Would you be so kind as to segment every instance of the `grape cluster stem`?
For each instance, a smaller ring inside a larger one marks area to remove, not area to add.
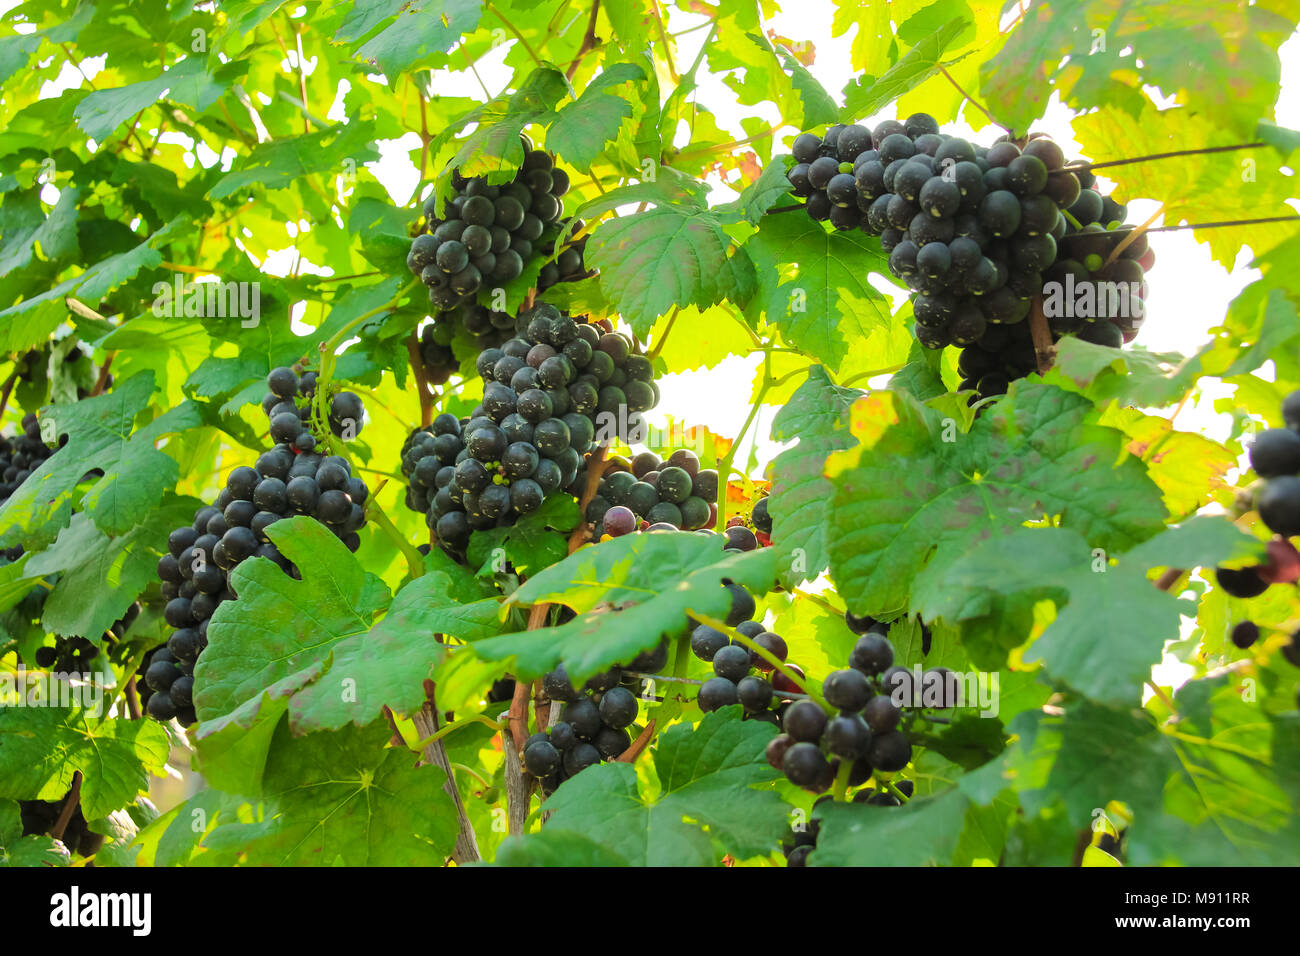
[[[51,837],[56,840],[62,840],[67,827],[78,807],[83,776],[81,770],[75,770],[70,791],[58,818],[50,833]]]
[[[478,861],[481,857],[476,835],[457,788],[448,755],[442,740],[437,740],[422,749],[425,760],[439,767],[445,773],[444,789],[451,798],[456,809],[458,821],[458,835],[452,857],[456,863],[463,864]],[[418,732],[425,736],[431,736],[439,730],[434,683],[426,679],[424,683],[426,700],[419,711],[411,716]]]
[[[411,368],[417,384],[417,392],[419,400],[421,417],[421,427],[426,428],[430,426],[433,416],[433,402],[423,361],[420,355],[419,348],[420,344],[418,332],[413,328],[407,339],[406,344]]]

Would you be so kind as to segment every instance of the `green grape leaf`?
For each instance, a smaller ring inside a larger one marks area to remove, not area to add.
[[[998,54],[981,65],[980,88],[991,111],[1018,132],[1025,133],[1045,108],[1049,94],[1055,92],[1067,105],[1084,111],[1102,103],[1116,105],[1135,115],[1149,103],[1140,91],[1147,86],[1159,88],[1222,129],[1243,138],[1252,135],[1259,117],[1270,116],[1279,87],[1280,67],[1277,49],[1293,32],[1295,12],[1285,4],[1266,3],[1244,6],[1224,0],[1188,5],[1172,0],[1155,0],[1137,5],[1074,3],[1030,8]]]
[[[179,470],[176,460],[154,447],[160,438],[198,425],[196,406],[186,401],[133,433],[133,422],[140,409],[147,407],[154,390],[154,374],[148,370],[117,384],[110,393],[68,405],[55,405],[42,410],[40,420],[43,437],[69,436],[66,444],[43,462],[0,508],[0,547],[19,543],[31,551],[49,543],[68,522],[74,489],[91,470],[104,472],[86,491],[80,503],[99,529],[110,534],[127,533],[156,508],[166,489],[175,483]]]
[[[802,113],[797,124],[798,128],[807,129],[836,121],[839,113],[838,107],[834,99],[814,76],[791,54],[782,51],[779,55],[783,66],[790,72],[792,84],[799,97]]]
[[[755,301],[788,342],[837,372],[848,358],[851,343],[889,326],[892,311],[887,299],[868,282],[869,273],[887,273],[887,260],[876,239],[860,232],[828,232],[824,226],[799,211],[764,217],[757,232],[744,244],[758,270],[759,286]]]
[[[330,670],[292,697],[289,708],[291,724],[297,732],[334,729],[351,721],[361,727],[373,720],[384,704],[405,715],[419,709],[426,699],[423,683],[447,652],[434,635],[449,635],[464,643],[499,633],[498,600],[486,599],[464,605],[457,603],[451,578],[436,571],[417,578],[398,591],[383,619],[367,633],[348,637],[334,645]]]
[[[506,560],[521,574],[532,574],[563,559],[568,553],[567,533],[576,528],[582,518],[575,498],[565,494],[556,494],[547,498],[538,510],[520,518],[512,526],[472,532],[467,556],[470,565],[481,569],[480,575],[489,577],[503,568]]]
[[[24,835],[19,803],[10,800],[0,800],[0,867],[67,866],[71,861],[71,855],[66,846],[50,837],[43,835]]]
[[[0,38],[0,82],[7,82],[16,73],[24,69],[44,42],[56,45],[73,41],[93,18],[95,8],[78,6],[64,21],[53,23],[47,27],[20,34],[11,34]]]
[[[51,549],[36,555],[27,567],[28,573],[40,577],[52,573],[46,559],[55,548],[62,548],[64,536],[70,538],[68,549],[76,555],[72,565],[62,561],[58,580],[45,602],[42,612],[42,624],[49,632],[64,636],[82,636],[96,644],[101,643],[105,631],[121,618],[127,609],[157,576],[157,561],[166,550],[167,535],[175,527],[186,524],[194,517],[188,500],[169,496],[160,510],[150,513],[144,521],[126,534],[110,539],[86,520],[84,512],[76,515]]]
[[[508,837],[499,847],[492,865],[503,867],[606,867],[629,866],[628,860],[591,837],[579,832],[557,829],[551,824],[538,832],[527,836]]]
[[[552,115],[554,108],[567,92],[568,86],[563,75],[555,69],[539,67],[531,73],[522,85],[509,97],[497,99],[483,107],[477,117],[477,127],[466,139],[447,166],[440,180],[440,185],[448,184],[453,170],[458,169],[465,176],[487,175],[491,183],[508,181],[522,164],[524,155],[520,136],[525,128]]]
[[[753,262],[744,250],[734,247],[716,212],[693,205],[664,205],[602,221],[591,234],[583,257],[589,268],[598,269],[601,290],[638,336],[644,337],[658,317],[681,305],[711,306],[726,300],[741,304],[748,300],[758,284]]]
[[[831,27],[831,36],[842,37],[851,29],[855,28],[849,49],[849,62],[855,70],[875,77],[888,68],[892,61],[890,54],[894,42],[891,27],[891,11],[888,5],[864,4],[851,0],[833,0],[834,10]]]
[[[771,548],[740,554],[722,554],[720,539],[688,532],[628,535],[578,550],[563,561],[533,576],[507,600],[507,606],[546,603],[566,604],[580,615],[565,625],[481,640],[474,645],[475,654],[488,661],[515,657],[514,674],[525,679],[540,676],[563,661],[573,681],[578,682],[617,663],[625,663],[656,645],[662,636],[678,636],[688,625],[688,611],[722,619],[731,607],[729,592],[721,585],[724,577],[760,593],[771,586],[777,559]]]
[[[359,729],[347,726],[337,731],[294,738],[286,725],[281,725],[272,744],[265,775],[268,810],[259,823],[232,823],[218,826],[204,838],[203,847],[219,852],[236,850],[248,864],[290,866],[441,866],[452,852],[457,834],[457,814],[445,787],[446,775],[433,765],[417,766],[417,756],[409,751],[384,747],[392,732],[383,720]]]
[[[6,227],[0,247],[0,275],[10,275],[29,265],[38,249],[41,259],[55,261],[70,259],[79,254],[77,232],[79,189],[72,187],[61,191],[57,202],[47,216],[42,216],[37,191],[7,200],[4,207]],[[31,216],[25,224],[20,225],[16,220],[19,212],[30,212]],[[22,202],[25,197],[30,203]]]
[[[97,89],[88,94],[74,110],[77,125],[94,140],[103,143],[126,121],[167,97],[190,106],[202,112],[222,95],[229,82],[227,71],[225,83],[218,82],[206,72],[204,58],[190,55],[154,79],[109,89]]]
[[[793,161],[791,156],[778,156],[766,165],[757,179],[743,189],[736,200],[716,207],[715,211],[725,223],[746,221],[756,226],[770,208],[789,191],[790,185],[786,174]]]
[[[175,239],[190,222],[185,216],[178,216],[133,248],[104,258],[78,275],[69,278],[38,294],[0,310],[0,352],[20,352],[42,344],[68,317],[66,298],[73,296],[84,302],[99,302],[115,289],[132,279],[142,270],[157,268],[164,258],[159,249]]]
[[[354,172],[364,163],[377,161],[380,157],[374,146],[374,122],[358,121],[332,127],[316,132],[271,140],[257,146],[208,190],[207,199],[222,199],[256,187],[269,190],[288,189],[310,175],[321,174],[331,178],[344,173],[350,168]]]
[[[348,227],[357,237],[361,245],[362,254],[373,264],[390,274],[402,275],[406,267],[405,260],[411,246],[412,238],[408,233],[409,213],[377,198],[365,197],[355,203],[348,220]]]
[[[1102,405],[1115,400],[1124,405],[1162,406],[1176,402],[1192,387],[1201,370],[1198,360],[1184,361],[1184,357],[1173,353],[1152,353],[1134,345],[1122,350],[1086,342],[1074,336],[1063,336],[1057,345],[1057,360],[1045,378],[1045,382],[1086,395]]]
[[[1203,372],[1221,377],[1239,376],[1257,369],[1267,361],[1289,353],[1300,339],[1300,319],[1295,302],[1280,288],[1273,287],[1273,276],[1248,285],[1230,304],[1222,326],[1226,333],[1202,359]],[[1278,247],[1255,264],[1260,264],[1281,254],[1281,258],[1287,258],[1300,248],[1300,236],[1295,240]]]
[[[831,482],[822,475],[829,453],[852,447],[855,441],[848,428],[849,409],[862,392],[834,385],[822,367],[814,366],[803,384],[777,414],[772,423],[772,440],[797,443],[778,455],[773,464],[770,508],[773,521],[773,539],[791,560],[782,570],[782,581],[787,587],[817,577],[829,564],[825,540],[824,521],[832,490]]]
[[[697,727],[677,723],[661,734],[653,755],[661,789],[654,798],[639,792],[635,768],[625,763],[607,763],[592,767],[564,783],[544,805],[551,815],[547,828],[578,831],[637,866],[717,866],[724,851],[742,859],[768,853],[787,824],[787,807],[774,791],[752,789],[779,776],[763,758],[766,743],[776,734],[770,725],[739,719],[739,705],[706,715]]]
[[[369,631],[376,615],[387,607],[391,596],[381,580],[366,571],[327,528],[313,519],[300,516],[277,521],[267,532],[282,554],[298,567],[302,580],[293,580],[268,559],[255,558],[239,564],[231,573],[231,587],[240,598],[222,603],[210,620],[209,644],[196,668],[196,708],[203,721],[228,713],[286,677],[325,660],[334,646],[347,637]]]
[[[70,790],[76,770],[83,772],[80,801],[86,819],[100,818],[132,801],[147,785],[149,773],[161,773],[171,748],[166,729],[153,721],[106,718],[94,714],[103,704],[90,700],[91,707],[0,706],[0,796],[21,800],[61,800]],[[71,689],[64,683],[63,693]]]
[[[415,0],[409,3],[384,3],[367,10],[370,5],[358,3],[339,31],[341,39],[356,39],[366,35],[378,23],[396,13],[396,19],[354,51],[357,59],[378,65],[391,82],[450,49],[465,35],[474,31],[481,17],[482,5],[478,0]]]
[[[547,147],[578,169],[590,168],[605,149],[618,135],[624,120],[633,115],[633,104],[623,93],[635,100],[646,77],[645,69],[637,63],[623,62],[607,65],[596,79],[591,82],[578,98],[561,109],[547,127]]]
[[[817,846],[807,860],[811,866],[870,866],[875,867],[944,865],[952,862],[973,803],[960,791],[952,790],[936,797],[916,798],[903,807],[878,807],[866,805],[829,803],[817,809],[813,816],[820,820]]]
[[[891,614],[907,607],[911,580],[932,563],[936,574],[981,538],[1026,522],[1060,514],[1060,526],[1079,531],[1091,546],[1122,552],[1162,528],[1165,514],[1159,491],[1137,459],[1122,459],[1123,434],[1087,422],[1093,406],[1083,398],[1048,386],[1019,382],[962,435],[953,421],[902,393],[875,392],[858,401],[853,409],[854,433],[867,439],[859,446],[831,457],[826,470],[836,488],[825,519],[832,571],[842,596],[856,613]],[[907,494],[897,494],[899,475],[906,476]],[[1110,469],[1110,480],[1101,481],[1099,469]]]
[[[1231,221],[1284,215],[1295,221],[1251,224],[1248,242],[1256,256],[1261,256],[1296,236],[1300,221],[1291,205],[1297,192],[1293,173],[1273,150],[1230,150],[1181,156],[1177,160],[1126,164],[1105,171],[1116,183],[1116,199],[1151,198],[1161,201],[1164,224]],[[1186,107],[1159,109],[1147,103],[1138,115],[1104,106],[1077,117],[1071,126],[1086,155],[1101,157],[1113,143],[1124,143],[1125,155],[1143,156],[1196,147],[1235,147],[1243,142],[1242,134],[1223,127],[1210,116]],[[1196,240],[1206,243],[1213,258],[1231,270],[1244,241],[1240,229],[1209,229],[1192,232]]]
[[[1178,519],[1195,514],[1216,491],[1227,487],[1226,475],[1236,464],[1236,455],[1219,443],[1203,435],[1176,429],[1167,417],[1143,414],[1136,408],[1116,404],[1108,406],[1100,419],[1100,424],[1121,428],[1130,439],[1129,450],[1151,463],[1150,476],[1160,488],[1165,505],[1171,516]]]
[[[870,76],[850,81],[843,90],[844,102],[841,117],[844,122],[853,123],[857,117],[870,116],[938,72],[942,67],[956,61],[943,61],[943,54],[956,38],[970,26],[970,20],[958,18],[946,23],[920,41],[877,79]]]
[[[1277,865],[1293,857],[1300,833],[1295,821],[1297,798],[1295,774],[1273,766],[1270,742],[1280,750],[1298,739],[1294,718],[1275,729],[1259,719],[1258,706],[1243,704],[1248,712],[1213,728],[1209,737],[1196,733],[1195,727],[1163,733],[1148,714],[1134,710],[1111,710],[1083,700],[1060,716],[1027,711],[1009,729],[1019,740],[974,778],[987,774],[991,786],[1013,781],[1025,812],[1038,815],[1060,800],[1076,830],[1089,826],[1106,804],[1116,799],[1127,805],[1136,817],[1125,838],[1138,866],[1177,861],[1193,864]],[[1245,734],[1238,737],[1241,717],[1254,717]],[[1226,691],[1240,698],[1241,688],[1228,686]],[[1214,703],[1230,704],[1225,696]]]
[[[1062,528],[1022,529],[988,539],[938,573],[932,565],[913,581],[913,601],[924,616],[957,617],[966,594],[988,591],[1010,596],[1026,590],[1036,594],[1068,593],[1068,602],[1023,656],[1026,664],[1041,660],[1049,673],[1096,701],[1121,706],[1140,702],[1143,683],[1150,679],[1152,666],[1159,663],[1164,642],[1178,638],[1181,614],[1192,614],[1189,603],[1152,586],[1146,572],[1152,567],[1198,567],[1249,556],[1257,547],[1255,540],[1221,518],[1198,517],[1147,540],[1122,556],[1114,567],[1078,533]]]
[[[1278,661],[1287,678],[1279,682],[1277,671],[1262,668],[1256,679],[1237,675],[1189,681],[1178,689],[1175,703],[1183,719],[1166,739],[1176,754],[1181,770],[1163,789],[1163,811],[1140,814],[1126,841],[1129,860],[1136,865],[1288,865],[1300,843],[1296,809],[1300,804],[1300,776],[1291,757],[1300,741],[1300,724],[1294,709],[1297,687],[1294,668]]]

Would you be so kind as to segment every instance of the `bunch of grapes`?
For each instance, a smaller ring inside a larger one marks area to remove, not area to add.
[[[727,526],[724,533],[728,539],[728,549],[746,551],[771,545],[772,519],[769,510],[769,495],[765,495],[755,502],[748,517],[738,514],[728,519]]]
[[[1127,207],[1100,193],[1094,175],[1087,167],[1071,170],[1082,186],[1078,198],[1066,211],[1067,229],[1059,239],[1057,260],[1043,273],[1045,289],[1057,289],[1069,300],[1086,293],[1092,303],[1092,316],[1067,315],[1059,309],[1047,309],[1048,324],[1055,337],[1073,333],[1087,341],[1114,347],[1133,341],[1144,320],[1142,299],[1146,292],[1145,273],[1154,266],[1155,254],[1144,231],[1136,234],[1121,228],[1127,216]],[[1107,288],[1125,288],[1126,297],[1108,296]]]
[[[525,743],[522,760],[528,772],[539,779],[544,793],[550,794],[566,779],[597,763],[615,760],[632,744],[628,729],[637,721],[639,705],[634,689],[641,680],[617,666],[592,677],[578,691],[573,687],[562,664],[557,669],[544,675],[542,689],[551,700],[565,703],[558,720],[549,730],[532,735]],[[667,664],[669,649],[666,639],[653,650],[640,655],[628,665],[626,671],[641,673],[656,673]]]
[[[912,758],[912,745],[904,733],[898,729],[905,710],[899,700],[908,703],[913,699],[909,689],[911,673],[893,664],[893,649],[886,636],[888,626],[876,620],[849,615],[846,619],[859,638],[850,655],[848,668],[833,672],[824,680],[822,692],[831,714],[813,699],[797,700],[785,710],[782,723],[783,731],[768,744],[767,759],[794,784],[819,794],[830,788],[843,761],[850,763],[848,786],[863,787],[877,771],[890,774],[903,770]]]
[[[831,127],[823,139],[806,132],[795,139],[792,149],[796,163],[787,173],[793,194],[805,197],[808,215],[842,230],[858,228],[881,239],[892,272],[913,290],[914,335],[926,348],[964,347],[959,362],[963,389],[974,389],[980,397],[1004,393],[1011,380],[1035,371],[1037,361],[1027,322],[1033,297],[1043,294],[1045,282],[1095,283],[1098,279],[1142,282],[1142,264],[1154,261],[1142,237],[1131,243],[1114,264],[1102,266],[1119,237],[1100,223],[1117,226],[1125,210],[1091,190],[1084,198],[1081,176],[1066,168],[1061,148],[1045,137],[1030,138],[1022,147],[1005,137],[988,149],[940,132],[935,118],[919,112],[902,123],[888,119],[872,130],[857,125]],[[1075,334],[1086,340],[1116,347],[1137,328],[1140,301],[1125,315],[1109,315],[1105,307],[1084,319],[1060,314],[1052,325],[1052,335]],[[1072,227],[1062,210],[1077,211],[1089,220]],[[1066,252],[1063,256],[1057,244],[1067,239]]]
[[[261,404],[270,424],[270,437],[286,454],[312,453],[321,438],[312,432],[312,409],[318,374],[310,370],[301,375],[292,367],[276,367],[267,376],[268,391]],[[364,426],[365,411],[361,399],[353,392],[338,391],[331,396],[327,414],[330,431],[337,437],[352,441]]]
[[[586,511],[585,519],[594,525],[594,538],[598,541],[642,530],[694,530],[711,527],[716,518],[716,500],[718,492],[718,472],[712,469],[701,469],[698,456],[688,449],[677,449],[665,462],[649,450],[635,456],[627,468],[616,465],[603,476]]]
[[[23,836],[49,834],[54,828],[71,793],[58,801],[19,801]],[[65,826],[61,841],[68,849],[85,857],[93,856],[103,845],[105,837],[91,831],[79,804]]]
[[[437,541],[452,554],[464,553],[471,531],[511,524],[518,517],[538,510],[547,496],[564,489],[573,493],[581,482],[584,455],[594,446],[598,423],[604,435],[622,437],[644,427],[639,413],[655,405],[659,397],[648,358],[634,353],[632,343],[624,336],[580,322],[543,302],[519,314],[516,337],[479,354],[476,367],[484,382],[484,397],[467,421],[441,415],[437,423],[410,436],[403,450],[403,473],[412,481],[407,505],[426,512]]]
[[[1263,482],[1254,497],[1254,506],[1265,525],[1278,536],[1268,543],[1266,563],[1239,569],[1217,568],[1215,577],[1226,592],[1235,597],[1252,598],[1260,595],[1272,584],[1290,583],[1300,579],[1300,555],[1288,539],[1300,533],[1300,390],[1283,399],[1282,410],[1285,427],[1265,430],[1257,435],[1249,450],[1250,465]]]
[[[1250,450],[1251,466],[1265,483],[1256,498],[1256,507],[1262,520],[1273,532],[1286,538],[1300,534],[1300,391],[1289,394],[1283,401],[1282,411],[1286,427],[1266,430],[1257,436]]]
[[[40,427],[35,414],[27,413],[21,421],[22,433],[12,438],[0,437],[0,504],[7,500],[41,463],[53,454],[54,450],[48,447],[41,438]]]
[[[467,178],[454,171],[452,175],[453,196],[446,202],[442,219],[437,214],[438,196],[433,193],[423,206],[428,231],[416,236],[407,257],[407,266],[428,287],[431,304],[440,312],[473,300],[481,288],[503,285],[519,277],[530,259],[548,249],[553,253],[555,240],[563,229],[561,197],[569,190],[569,175],[555,166],[552,156],[543,150],[534,150],[525,139],[525,158],[513,181],[502,186],[490,185],[484,177]],[[576,244],[563,250],[546,278],[557,281],[583,276],[582,245]]]
[[[284,409],[291,386],[309,396],[315,381],[303,384],[289,368],[277,368],[267,376],[273,397],[282,398],[272,417],[272,436],[280,442],[259,457],[255,467],[241,466],[232,470],[215,504],[198,509],[192,525],[177,528],[169,534],[168,551],[158,562],[167,624],[175,629],[165,646],[155,649],[143,677],[151,693],[146,702],[149,715],[164,721],[176,717],[184,725],[193,724],[193,665],[207,643],[207,628],[217,607],[236,596],[230,586],[230,573],[242,562],[252,557],[267,557],[294,579],[300,574],[269,538],[266,530],[278,520],[297,515],[311,516],[329,528],[352,552],[359,548],[368,489],[344,457],[320,455],[310,450],[315,444],[295,412]],[[343,392],[333,397],[330,426],[345,434],[361,419],[365,412],[355,394]]]
[[[419,353],[428,381],[436,385],[443,384],[460,369],[463,359],[484,349],[500,345],[513,335],[515,318],[504,312],[493,311],[473,302],[464,304],[426,324],[421,331]],[[472,338],[469,345],[458,333],[463,332]]]
[[[697,658],[712,665],[715,676],[705,681],[700,687],[697,698],[701,710],[708,712],[736,703],[742,704],[745,719],[758,719],[779,726],[781,714],[792,700],[782,694],[799,693],[800,688],[784,674],[776,671],[773,664],[745,646],[731,641],[728,635],[705,624],[698,624],[691,633],[690,648]],[[732,609],[725,622],[785,665],[789,647],[781,636],[766,629],[762,623],[752,619],[756,606],[752,596],[737,584],[725,585],[732,594]],[[802,671],[794,665],[787,666],[802,677]]]
[[[83,636],[56,636],[54,646],[45,645],[37,649],[34,656],[37,666],[60,673],[83,673],[88,670],[90,662],[99,655],[101,648]],[[121,639],[141,612],[140,602],[133,602],[121,618],[110,627],[103,638],[104,649],[109,652],[110,659],[121,664]]]

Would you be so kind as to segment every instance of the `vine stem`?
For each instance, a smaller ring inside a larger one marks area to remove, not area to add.
[[[544,65],[531,45],[514,24],[498,10],[491,0],[487,0],[485,6],[491,12],[507,27],[524,48],[538,68],[542,68]]]
[[[600,0],[593,0],[586,31],[578,51],[565,73],[566,80],[571,82],[576,73],[583,58],[595,45],[597,39],[596,30]]]
[[[414,278],[410,283],[402,288],[388,302],[369,311],[347,323],[340,329],[326,342],[321,345],[322,351],[327,350],[333,353],[340,343],[346,340],[352,331],[363,324],[381,313],[394,310],[405,296],[414,289],[419,280]]]
[[[1268,143],[1260,142],[1212,147],[1206,147],[1171,151],[1097,162],[1083,162],[1064,165],[1060,171],[1090,170],[1184,156],[1208,154],[1263,148],[1267,147]]]
[[[81,770],[75,770],[72,783],[67,799],[49,836],[57,840],[62,840],[67,827],[78,807],[83,777]]]
[[[797,597],[804,598],[821,607],[835,617],[843,617],[844,611],[835,607],[832,603],[820,595],[801,589],[795,588],[794,593]]]
[[[130,717],[133,720],[138,720],[142,717],[136,681],[134,674],[127,683],[125,690],[125,696]]]
[[[474,779],[486,789],[491,786],[491,782],[476,771],[467,765],[458,763],[452,763],[451,765],[454,770],[458,770],[463,772]]]
[[[726,508],[726,499],[732,465],[744,437],[757,415],[763,399],[774,383],[771,372],[771,354],[765,352],[763,362],[763,377],[757,394],[751,406],[749,413],[738,434],[717,468],[721,477],[718,491],[716,528],[720,533],[724,531],[727,519]]]
[[[872,378],[882,375],[896,373],[905,367],[905,363],[903,363],[883,368],[865,371],[851,376],[840,383],[840,387],[851,387],[854,382]]]
[[[312,279],[318,284],[322,284],[364,278],[382,274],[377,270],[368,272],[338,276],[316,276]]]
[[[423,88],[415,84],[420,110],[421,128],[419,133],[422,145],[419,169],[420,175],[419,182],[423,183],[426,173],[428,149],[432,139],[428,132],[426,102]]]
[[[419,752],[451,733],[462,728],[468,724],[476,722],[482,723],[494,729],[500,729],[500,723],[480,714],[475,714],[445,725],[437,731],[428,737],[411,746],[410,749]]]
[[[702,685],[705,681],[671,675],[660,675],[624,670],[624,674],[633,676],[640,679],[693,685],[698,686]]]
[[[436,740],[421,750],[426,762],[437,765],[445,774],[444,789],[451,798],[456,809],[458,821],[458,834],[452,859],[459,864],[474,862],[481,858],[476,835],[460,795],[443,741]],[[425,736],[431,736],[439,729],[434,683],[426,679],[424,683],[426,699],[419,711],[412,716],[417,731]]]
[[[1009,133],[1013,132],[1012,128],[998,121],[987,108],[969,94],[963,88],[941,63],[938,68],[952,86],[968,101],[987,117],[990,122]]]
[[[1051,332],[1043,307],[1043,296],[1039,294],[1032,297],[1029,318],[1029,327],[1033,344],[1036,352],[1038,371],[1040,375],[1045,375],[1054,363],[1056,351]]]
[[[647,356],[648,359],[652,361],[659,356],[666,341],[675,324],[677,318],[680,312],[680,306],[675,306],[664,330],[658,341]]]
[[[571,535],[567,552],[571,554],[588,541],[591,529],[585,519],[586,509],[596,494],[602,476],[609,464],[605,459],[608,449],[607,444],[602,444],[587,458],[587,482],[579,503],[580,522]]]
[[[65,303],[69,310],[85,318],[96,321],[107,321],[106,317],[102,315],[79,300],[70,296],[65,298]]]
[[[1173,715],[1178,716],[1179,710],[1174,704],[1171,698],[1157,685],[1151,679],[1144,682],[1150,687],[1154,694],[1170,711]]]
[[[1185,569],[1173,568],[1167,568],[1154,583],[1154,586],[1163,591],[1168,592],[1181,577],[1185,573]]]
[[[349,389],[363,396],[377,407],[382,409],[405,429],[407,420],[398,414],[371,389],[359,386],[354,383],[349,383]],[[392,474],[372,469],[365,469],[382,474]]]
[[[1148,219],[1135,229],[1128,231],[1128,233],[1111,251],[1103,264],[1103,268],[1114,262],[1120,255],[1127,248],[1148,230],[1157,218],[1164,214],[1165,206],[1162,202]]]
[[[742,645],[765,660],[783,675],[824,708],[827,706],[819,690],[812,686],[807,677],[800,677],[768,650],[716,618],[704,615],[688,608],[687,613],[689,617],[728,636],[733,643]]]
[[[89,397],[95,397],[101,395],[107,386],[110,369],[116,353],[114,350],[107,353],[104,363],[100,368],[96,383]]]
[[[671,79],[675,85],[680,82],[680,77],[676,70],[671,51],[671,46],[665,28],[667,17],[662,13],[658,0],[653,0],[656,24],[664,51],[665,62]]]
[[[616,758],[616,762],[632,763],[645,749],[654,735],[657,723],[656,719],[651,719],[637,738],[625,751]]]
[[[905,794],[892,782],[888,781],[882,783],[885,790],[896,797],[904,804],[908,803],[910,798]]]
[[[6,409],[13,389],[19,377],[19,373],[16,368],[4,383],[2,391],[0,391],[0,417],[2,417]]]
[[[419,353],[419,342],[417,331],[413,328],[406,342],[411,369],[416,380],[421,416],[421,427],[427,427],[431,424],[433,404],[424,363]]]
[[[852,771],[853,763],[845,759],[841,764],[835,776],[833,787],[833,800],[837,802],[845,802],[847,799],[847,792],[849,777]]]
[[[1190,223],[1168,226],[1152,227],[1141,230],[1147,233],[1157,233],[1203,229],[1226,228],[1279,222],[1300,223],[1300,216],[1291,215],[1258,218]],[[1105,231],[1107,236],[1117,236],[1137,231],[1138,226],[1127,228],[1119,228]],[[1062,237],[1061,242],[1089,235],[1088,233],[1070,233]]]
[[[728,151],[768,139],[774,134],[781,129],[783,124],[778,124],[763,132],[741,139],[715,145],[700,148],[684,150],[676,154],[674,158],[679,160],[687,157],[700,156],[707,156]],[[795,208],[803,208],[801,204]]]
[[[377,500],[379,492],[387,482],[385,481],[369,496],[364,509],[367,517],[375,521],[402,553],[407,564],[409,574],[412,580],[421,577],[424,573],[423,556],[398,530]]]

